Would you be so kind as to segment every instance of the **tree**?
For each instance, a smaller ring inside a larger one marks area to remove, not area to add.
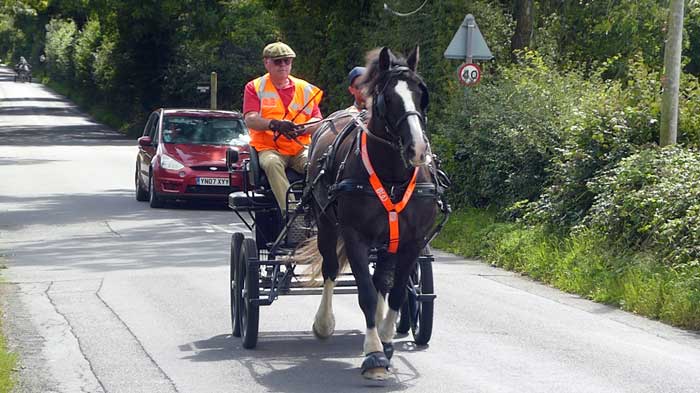
[[[516,26],[515,31],[511,39],[511,58],[514,62],[518,59],[514,51],[524,49],[530,46],[533,32],[534,19],[533,8],[533,0],[515,0],[514,17],[516,21]]]
[[[666,41],[664,58],[663,91],[661,119],[660,146],[675,144],[677,139],[679,88],[680,74],[680,63],[682,47],[683,16],[684,14],[684,0],[671,0],[669,12],[667,41]]]

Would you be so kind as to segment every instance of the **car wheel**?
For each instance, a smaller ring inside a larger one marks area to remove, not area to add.
[[[149,199],[150,207],[153,208],[159,208],[163,207],[164,203],[162,198],[158,196],[155,189],[156,189],[153,175],[152,175],[150,176],[149,177]]]
[[[138,168],[136,169],[135,178],[135,196],[137,201],[148,201],[149,199],[149,193],[142,187],[140,179],[138,173]]]

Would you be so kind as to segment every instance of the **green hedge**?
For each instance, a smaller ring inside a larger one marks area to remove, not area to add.
[[[592,230],[582,230],[575,234],[563,236],[552,232],[541,226],[531,226],[498,220],[496,212],[479,209],[462,209],[455,212],[445,228],[431,244],[435,247],[467,257],[479,257],[494,265],[516,271],[569,292],[575,293],[592,300],[618,306],[623,309],[689,329],[700,329],[700,273],[697,268],[676,269],[665,265],[651,252],[634,251],[609,243],[605,236]]]

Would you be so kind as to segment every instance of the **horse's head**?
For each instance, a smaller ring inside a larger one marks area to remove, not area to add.
[[[394,148],[399,150],[404,161],[412,166],[420,166],[426,164],[430,150],[425,131],[426,123],[425,119],[428,102],[428,91],[426,85],[416,72],[417,65],[419,58],[419,49],[417,46],[405,60],[397,57],[387,48],[382,48],[376,58],[370,59],[367,75],[364,84],[367,95],[371,97],[372,120],[369,127],[381,138],[388,140]]]

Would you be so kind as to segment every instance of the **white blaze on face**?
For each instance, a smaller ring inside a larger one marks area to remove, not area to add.
[[[406,120],[410,129],[412,141],[415,145],[414,152],[415,156],[408,159],[415,166],[423,165],[425,163],[425,159],[420,159],[421,155],[425,156],[427,145],[424,140],[422,126],[418,116],[408,116]],[[407,81],[399,80],[395,88],[395,91],[402,101],[406,112],[411,111],[418,111],[413,100],[413,92],[409,89]]]

